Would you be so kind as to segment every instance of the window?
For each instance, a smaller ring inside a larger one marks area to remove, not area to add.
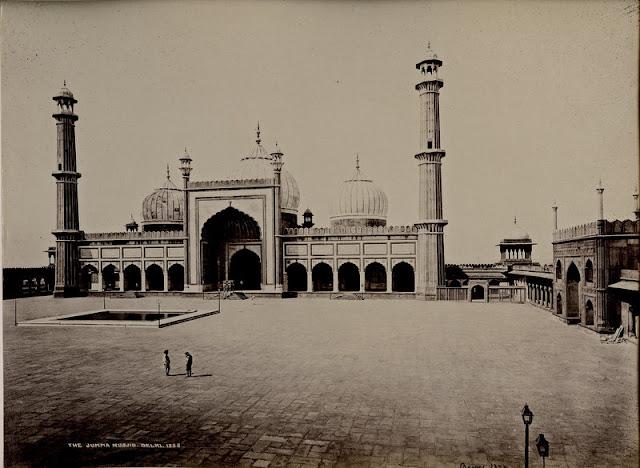
[[[556,264],[556,279],[562,279],[562,266],[560,260],[558,260]]]
[[[592,260],[587,260],[585,267],[585,281],[588,282],[593,282],[593,265],[591,261]]]
[[[432,141],[430,140],[428,140],[427,145],[428,149],[432,149],[433,145]]]

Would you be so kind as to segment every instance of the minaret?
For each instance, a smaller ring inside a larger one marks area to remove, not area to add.
[[[596,189],[597,194],[598,192],[599,200],[599,215],[598,220],[600,220],[604,219],[604,211],[603,196],[604,188],[602,185],[602,181],[600,180],[597,188]]]
[[[633,195],[634,201],[634,211],[635,217],[637,221],[640,221],[640,207],[639,192],[638,187],[637,185],[635,191]]]
[[[552,207],[553,212],[554,230],[557,230],[558,228],[558,207],[556,202],[554,199],[554,203]]]
[[[189,288],[190,281],[189,236],[189,197],[188,186],[192,169],[192,160],[185,147],[183,156],[179,158],[180,164],[180,169],[183,180],[183,201],[184,205],[183,214],[184,255],[185,262],[184,267],[184,287]]]
[[[277,291],[282,291],[283,283],[281,245],[282,245],[281,238],[282,215],[281,214],[281,173],[284,162],[282,161],[283,155],[276,141],[276,150],[271,154],[272,158],[272,165],[274,173],[274,223],[275,243],[274,241],[275,250],[274,254],[275,264],[275,286]],[[258,145],[259,143],[259,126],[258,128]]]
[[[416,65],[422,80],[415,87],[419,93],[420,105],[420,152],[414,156],[418,161],[419,185],[419,219],[416,225],[418,229],[416,294],[426,299],[436,299],[437,286],[445,286],[444,244],[443,233],[447,221],[443,219],[441,161],[446,154],[440,145],[439,91],[443,86],[443,81],[438,75],[438,70],[443,63],[431,49],[429,43],[426,58]]]
[[[57,170],[51,174],[56,179],[57,205],[56,228],[53,232],[56,238],[55,277],[54,297],[67,297],[79,294],[79,274],[78,241],[82,234],[79,227],[77,180],[82,175],[76,171],[75,123],[79,118],[74,112],[74,106],[77,102],[65,82],[63,87],[53,99],[57,104],[57,112],[51,116],[57,121]]]

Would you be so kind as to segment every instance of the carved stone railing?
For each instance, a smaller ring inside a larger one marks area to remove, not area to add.
[[[90,233],[84,233],[84,240],[96,241],[105,240],[137,240],[164,239],[168,238],[171,239],[184,238],[184,234],[183,231],[136,231],[132,232],[112,232]]]
[[[553,242],[561,241],[588,236],[594,235],[598,234],[597,222],[590,222],[592,223],[583,224],[566,228],[560,229],[553,232]]]
[[[205,181],[192,181],[188,183],[188,189],[209,189],[228,188],[241,186],[245,187],[264,186],[273,186],[276,180],[272,178],[261,178],[257,179],[228,179]]]
[[[462,269],[493,269],[504,270],[505,266],[500,264],[494,263],[471,263],[469,264],[456,264],[456,266]]]
[[[604,224],[602,233],[606,235],[615,234],[639,234],[640,222],[629,219],[623,220],[605,221]]]
[[[417,234],[418,230],[415,226],[378,226],[374,227],[335,227],[291,228],[287,228],[283,230],[283,235],[294,236],[315,236],[338,235],[362,235],[385,234]]]
[[[512,271],[527,271],[547,273],[553,273],[554,269],[552,265],[540,265],[530,264],[528,265],[513,265]]]

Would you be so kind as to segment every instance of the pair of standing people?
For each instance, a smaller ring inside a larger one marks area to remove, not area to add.
[[[192,372],[193,356],[189,352],[185,352],[186,376],[187,377],[192,377]],[[171,363],[168,350],[164,350],[164,355],[163,362],[166,376],[170,376],[170,363]]]

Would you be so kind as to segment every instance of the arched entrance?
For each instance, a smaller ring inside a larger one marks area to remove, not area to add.
[[[579,293],[580,273],[574,263],[571,263],[567,271],[566,280],[567,285],[566,304],[566,317],[579,317]]]
[[[259,255],[247,249],[241,249],[231,257],[229,268],[229,279],[233,281],[235,290],[259,290],[261,279],[261,268]]]
[[[316,265],[312,268],[312,273],[313,291],[333,291],[333,272],[332,267],[325,263],[321,262]]]
[[[471,290],[471,299],[474,300],[484,300],[485,295],[484,294],[484,287],[480,285],[474,285]]]
[[[373,262],[366,266],[365,271],[365,291],[375,291],[382,292],[386,291],[387,287],[386,270],[384,266],[378,262]]]
[[[146,268],[146,291],[162,291],[164,288],[164,274],[162,269],[158,264],[153,264]]]
[[[119,289],[119,283],[120,277],[119,272],[115,266],[110,264],[104,268],[102,273],[103,281],[103,290],[108,291]]]
[[[408,262],[400,262],[394,266],[392,270],[392,291],[397,292],[415,292],[415,277],[413,268]]]
[[[90,265],[86,265],[81,269],[80,276],[80,289],[83,291],[88,291],[92,289],[97,289],[98,277],[98,271],[94,266]]]
[[[173,264],[168,270],[168,291],[184,291],[184,267],[179,264]]]
[[[260,228],[258,224],[252,217],[241,211],[230,206],[211,217],[204,225],[201,232],[201,279],[205,290],[215,290],[220,282],[228,279],[233,280],[230,270],[229,243],[252,243],[259,244],[261,237]],[[259,256],[257,264],[254,260],[245,266],[257,267],[257,270],[245,273],[252,284],[256,283],[256,276],[258,286],[250,289],[259,289],[261,280],[260,261]],[[236,280],[235,289],[248,289],[244,283],[241,287]],[[245,283],[245,277],[239,278]],[[237,270],[235,275],[242,275]],[[237,261],[242,260],[243,255]]]
[[[585,305],[585,324],[588,325],[594,325],[594,309],[591,300],[587,300],[586,304]]]
[[[287,291],[294,291],[298,292],[307,291],[307,271],[305,267],[301,263],[295,262],[289,265],[286,269],[287,275]]]
[[[346,262],[339,267],[338,272],[338,279],[339,291],[360,291],[360,274],[357,266],[350,262]]]
[[[135,291],[139,291],[141,288],[141,272],[140,268],[133,264],[128,266],[124,270],[124,289],[127,291],[131,290]]]

